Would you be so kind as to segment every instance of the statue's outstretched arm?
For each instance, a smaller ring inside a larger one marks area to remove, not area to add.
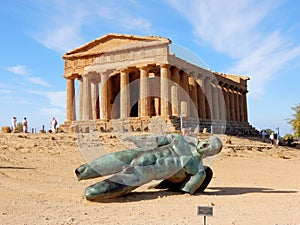
[[[164,146],[170,144],[172,140],[170,140],[166,135],[160,142],[157,147],[159,147]]]
[[[124,167],[125,166],[129,165],[134,158],[135,158],[138,153],[139,152],[134,149],[129,149],[131,150],[126,150],[105,155],[102,156],[88,163],[82,165],[75,170],[78,180],[85,179],[95,178],[97,177],[110,175],[121,171]]]
[[[165,135],[163,139],[160,142],[157,147],[165,146],[166,145],[170,144],[175,141],[182,141],[182,136],[179,134],[169,134]]]
[[[192,194],[196,193],[195,192],[201,185],[205,179],[206,175],[205,171],[204,169],[199,171],[196,174],[191,176],[189,180],[185,183],[181,189],[183,191]]]

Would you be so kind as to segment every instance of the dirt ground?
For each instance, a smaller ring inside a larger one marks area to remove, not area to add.
[[[210,165],[214,172],[213,179],[204,193],[195,195],[183,194],[161,190],[148,189],[150,184],[142,186],[128,195],[106,203],[92,202],[87,201],[83,196],[84,190],[87,186],[95,183],[97,179],[78,182],[74,172],[75,168],[86,162],[87,156],[81,152],[76,141],[77,137],[71,134],[0,134],[0,224],[125,224],[204,224],[204,217],[196,215],[198,206],[213,206],[213,217],[207,217],[207,224],[221,225],[240,224],[281,224],[288,225],[300,224],[300,150],[284,147],[272,147],[268,144],[261,141],[244,138],[222,136],[224,144],[223,151],[214,159],[214,163]],[[121,149],[116,137],[106,133],[100,141],[111,146],[112,150]],[[231,144],[225,142],[230,139]]]

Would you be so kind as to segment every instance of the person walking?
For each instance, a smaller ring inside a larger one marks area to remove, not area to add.
[[[265,138],[267,134],[264,129],[263,131],[262,129],[262,132],[261,133],[263,142],[265,142]]]
[[[22,123],[23,127],[23,133],[27,133],[28,126],[28,122],[26,117],[25,116]]]
[[[273,146],[274,140],[274,134],[273,131],[270,135],[269,140],[270,138],[271,146]]]
[[[55,117],[53,117],[51,123],[51,128],[53,133],[57,133],[56,132],[57,121]]]
[[[17,119],[14,115],[12,118],[12,131],[15,132],[16,132],[17,124]]]

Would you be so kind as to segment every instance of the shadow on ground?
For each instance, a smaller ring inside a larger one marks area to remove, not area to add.
[[[246,187],[209,187],[205,193],[205,194],[210,195],[239,195],[253,193],[278,193],[276,194],[285,193],[297,193],[297,191],[289,190],[276,190],[269,188],[264,188]]]
[[[252,193],[260,193],[267,194],[271,193],[274,194],[293,193],[297,193],[297,191],[291,190],[276,190],[269,188],[263,188],[243,187],[208,187],[205,192],[198,192],[194,195],[196,196],[205,195],[220,195],[218,196],[227,195],[240,195]],[[106,203],[110,203],[114,202],[121,203],[132,202],[136,202],[148,200],[152,200],[162,198],[167,198],[176,195],[181,195],[185,194],[181,192],[176,191],[164,190],[160,190],[156,191],[144,191],[146,192],[138,191],[134,191],[124,196],[112,199],[108,199],[99,201],[99,202]],[[188,195],[190,194],[184,193]]]
[[[12,166],[0,166],[0,169],[36,169],[34,168],[26,167]]]

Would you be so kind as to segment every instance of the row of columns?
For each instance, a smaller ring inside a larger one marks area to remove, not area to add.
[[[244,123],[248,123],[247,112],[246,91],[226,84],[219,84],[215,78],[203,77],[194,78],[194,76],[189,75],[175,67],[165,64],[160,66],[160,90],[159,97],[154,98],[155,115],[164,116],[179,116],[201,118],[199,120],[224,120]],[[113,87],[107,74],[89,74],[86,76],[78,77],[80,97],[79,104],[79,120],[101,119],[106,120],[111,119],[112,109],[110,101]],[[144,66],[139,68],[140,75],[139,88],[139,117],[146,117],[151,115],[153,105],[150,96],[150,82],[149,71],[151,67]],[[119,72],[120,80],[120,96],[119,107],[115,107],[119,112],[119,118],[129,118],[131,106],[130,101],[130,89],[129,87],[130,81],[129,77],[130,69],[124,69]],[[67,79],[66,92],[67,97],[66,108],[66,117],[67,121],[72,121],[76,120],[75,97],[74,78],[72,79]],[[101,88],[99,94],[99,84],[100,82]]]

